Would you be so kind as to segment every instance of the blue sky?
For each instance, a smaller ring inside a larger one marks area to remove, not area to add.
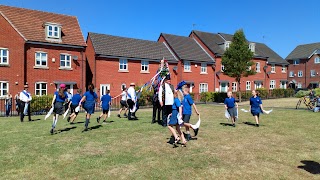
[[[192,29],[215,33],[220,32],[232,34],[237,30],[242,28],[244,31],[248,40],[252,41],[265,43],[284,58],[298,45],[316,42],[320,42],[320,7],[317,0],[306,0],[302,1],[284,0],[213,0],[199,0],[195,1],[187,0],[94,0],[87,1],[81,0],[57,0],[53,1],[39,0],[0,0],[0,4],[71,15],[77,16],[85,39],[88,31],[94,32],[127,37],[143,39],[156,41],[161,33],[167,33],[185,36],[188,36]]]

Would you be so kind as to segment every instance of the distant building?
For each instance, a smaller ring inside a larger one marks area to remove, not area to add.
[[[320,70],[320,43],[314,43],[310,44],[306,44],[297,46],[286,58],[286,59],[290,64],[288,70],[288,76],[289,86],[293,88],[315,88],[319,87],[320,75],[319,76]]]

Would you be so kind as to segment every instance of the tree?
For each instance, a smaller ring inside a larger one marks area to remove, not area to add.
[[[242,29],[241,29],[237,31],[236,31],[233,37],[232,42],[229,47],[230,48],[227,48],[222,58],[222,65],[224,65],[224,69],[223,73],[226,75],[235,79],[238,85],[240,93],[239,94],[239,99],[241,103],[241,85],[240,87],[242,77],[247,77],[250,75],[254,75],[255,71],[251,67],[254,63],[252,60],[254,53],[249,49],[249,45],[245,37],[244,33]]]

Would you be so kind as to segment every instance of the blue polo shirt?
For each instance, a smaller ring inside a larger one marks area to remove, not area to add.
[[[64,97],[62,97],[60,96],[58,91],[57,91],[53,94],[56,96],[56,100],[54,101],[59,102],[65,102],[65,101],[68,97],[67,91],[66,93],[64,90]]]
[[[188,95],[184,95],[184,98],[182,103],[183,105],[183,114],[190,115],[192,114],[191,104],[192,106],[194,103],[190,94],[186,94]]]
[[[229,97],[231,98],[227,97],[224,102],[225,105],[229,108],[233,108],[235,105],[235,98],[233,97]]]
[[[181,105],[181,103],[179,99],[177,98],[174,99],[174,104],[172,106],[173,111],[174,110],[178,110]]]
[[[74,105],[78,105],[81,99],[82,98],[80,94],[76,94],[72,97],[71,101],[73,106]]]
[[[256,96],[258,97],[251,97],[250,100],[251,109],[256,109],[260,108],[260,104],[262,104],[262,99],[261,101],[260,97]]]
[[[98,98],[98,97],[96,93],[94,92],[86,91],[88,92],[85,92],[83,96],[87,97],[86,98],[86,101],[96,101],[94,100]]]
[[[101,98],[102,104],[102,109],[106,110],[109,109],[109,104],[111,101],[111,96],[107,94],[105,96],[104,94]]]

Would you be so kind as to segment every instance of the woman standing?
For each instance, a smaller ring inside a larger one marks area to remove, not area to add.
[[[7,91],[7,95],[5,101],[6,116],[7,118],[10,114],[12,105],[12,96],[9,91],[8,93]]]
[[[79,103],[79,106],[83,105],[82,104],[83,101],[84,103],[83,108],[84,108],[86,112],[86,116],[85,127],[84,131],[86,131],[88,130],[88,126],[91,115],[92,114],[94,113],[95,108],[95,104],[97,100],[98,96],[97,95],[94,91],[94,86],[93,84],[89,84],[88,89],[88,91],[84,93],[83,97],[82,98]]]
[[[53,113],[54,113],[52,128],[51,127],[50,133],[53,134],[58,120],[59,115],[62,115],[64,112],[64,104],[68,97],[67,92],[65,92],[66,85],[64,84],[60,84],[60,86],[59,90],[54,93],[54,96],[52,102],[52,107],[54,107]]]
[[[252,93],[252,97],[250,99],[250,110],[252,115],[253,115],[256,122],[256,127],[259,127],[259,118],[260,112],[261,114],[264,110],[263,111],[262,101],[259,96],[259,92],[255,90],[253,90]]]

